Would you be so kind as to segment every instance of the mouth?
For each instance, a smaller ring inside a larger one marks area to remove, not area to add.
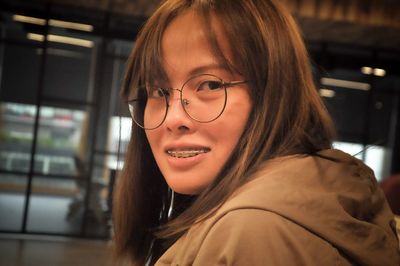
[[[169,149],[166,151],[169,156],[177,158],[187,158],[197,156],[197,155],[206,153],[210,151],[210,148],[185,148],[183,149]]]

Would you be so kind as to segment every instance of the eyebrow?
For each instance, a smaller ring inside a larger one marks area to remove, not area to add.
[[[207,71],[214,70],[222,70],[226,71],[231,72],[231,71],[227,66],[223,64],[216,63],[214,64],[210,64],[202,66],[199,66],[191,70],[188,74],[188,76],[192,76],[200,74],[207,73]]]
[[[226,64],[216,63],[211,63],[209,64],[201,65],[194,68],[190,70],[187,74],[187,78],[188,78],[201,74],[213,74],[208,72],[210,71],[213,70],[219,70],[228,71],[226,72],[232,73],[232,71]],[[169,83],[169,79],[167,76],[167,80],[165,82]]]

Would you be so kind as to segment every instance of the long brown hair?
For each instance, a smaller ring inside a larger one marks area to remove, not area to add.
[[[161,40],[164,30],[173,19],[189,9],[194,10],[202,21],[206,35],[216,57],[248,80],[253,107],[243,134],[231,156],[211,185],[200,194],[190,198],[174,194],[174,199],[155,161],[143,130],[133,125],[131,141],[128,147],[125,164],[116,189],[113,214],[114,222],[116,254],[120,256],[128,255],[133,263],[142,265],[147,261],[155,262],[166,248],[189,229],[192,224],[200,221],[209,215],[225,201],[266,160],[279,156],[294,154],[314,154],[323,149],[330,148],[334,132],[331,120],[320,98],[313,82],[310,64],[307,53],[297,27],[291,15],[274,0],[170,0],[163,3],[147,22],[138,37],[128,63],[122,97],[127,98],[137,86],[165,75],[162,62]],[[216,18],[222,26],[225,37],[230,44],[234,62],[230,62],[222,52],[211,23],[211,17]]]

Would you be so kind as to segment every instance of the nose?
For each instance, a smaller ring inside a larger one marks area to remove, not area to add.
[[[188,116],[183,107],[181,102],[179,90],[176,90],[177,93],[172,93],[168,100],[168,112],[166,118],[164,122],[168,130],[178,133],[189,132],[194,129],[194,121]]]

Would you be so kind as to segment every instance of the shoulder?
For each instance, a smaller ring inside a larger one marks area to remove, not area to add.
[[[340,256],[338,251],[322,238],[310,232],[301,226],[290,220],[273,212],[254,208],[243,208],[229,211],[223,214],[216,215],[195,225],[162,256],[156,265],[191,265],[195,266],[206,265],[274,265],[278,266],[303,265],[351,265]]]
[[[332,196],[346,198],[356,199],[362,204],[374,194],[379,187],[372,171],[359,160],[349,155],[337,150],[325,150],[314,156],[306,155],[296,155],[277,158],[267,161],[248,180],[242,187],[238,188],[234,194],[221,208],[226,210],[244,207],[256,207],[281,213],[288,211],[296,213],[298,208],[304,205],[322,205],[327,200],[334,205],[321,207],[333,208],[340,207],[332,198]]]
[[[314,237],[319,237],[313,235],[302,227],[294,222],[273,212],[255,208],[244,208],[229,211],[214,220],[213,224],[209,228],[205,241],[209,238],[213,238],[213,241],[220,239],[229,240],[238,245],[242,243],[243,239],[247,243],[262,243],[262,246],[270,246],[270,248],[274,248],[274,246],[279,246],[280,242],[284,243],[285,242],[294,236],[297,238],[301,235],[305,238]]]
[[[207,261],[211,258],[217,262],[226,265],[313,265],[321,264],[331,265],[340,259],[339,253],[328,242],[292,221],[275,213],[259,209],[244,208],[232,210],[214,220],[206,233],[197,253],[194,263]]]

